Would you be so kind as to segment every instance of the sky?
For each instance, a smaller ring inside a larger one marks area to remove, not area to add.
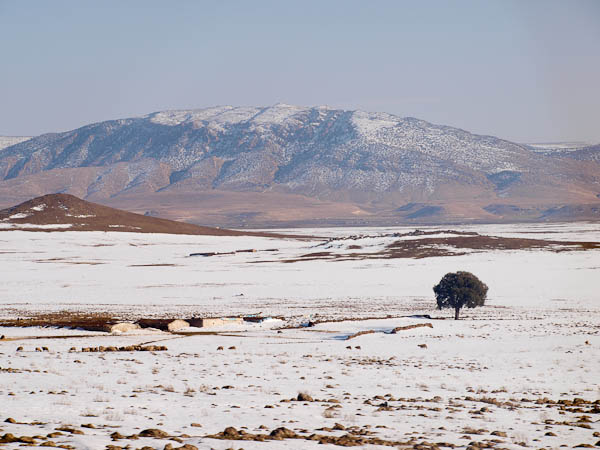
[[[600,1],[473,0],[357,1],[348,0],[254,1],[175,1],[0,0],[0,135],[30,135],[69,130],[92,122],[141,115],[160,110],[201,108],[218,105],[263,106],[281,103],[383,112],[412,117],[520,142],[600,141]]]

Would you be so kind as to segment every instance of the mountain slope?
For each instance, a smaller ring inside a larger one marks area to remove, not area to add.
[[[12,146],[30,139],[32,137],[14,136],[0,136],[0,150],[7,147]]]
[[[176,198],[188,198],[187,219],[207,223],[211,213],[189,199],[195,195],[217,193],[224,201],[214,223],[234,225],[245,223],[264,224],[279,222],[294,211],[292,202],[329,204],[333,221],[342,217],[386,217],[385,222],[426,220],[427,214],[404,213],[398,208],[411,203],[424,203],[433,208],[435,221],[492,220],[507,218],[484,208],[490,205],[507,204],[530,208],[556,207],[560,205],[594,203],[600,190],[600,164],[536,154],[528,147],[493,137],[475,135],[460,129],[436,125],[413,118],[401,118],[388,114],[283,105],[269,107],[218,107],[199,110],[158,112],[141,117],[92,124],[69,132],[43,135],[0,150],[0,199],[12,199],[19,188],[69,192],[93,200],[140,210],[140,204],[151,204],[154,199],[169,199],[172,205],[161,210],[161,215],[185,208]],[[270,197],[278,199],[289,198],[291,206],[270,217]],[[244,194],[260,207],[247,211],[243,201],[236,203],[233,192]],[[308,205],[303,216],[305,220],[323,216],[325,212],[312,216]]]
[[[177,234],[223,236],[236,236],[251,235],[270,236],[269,234],[249,233],[232,230],[205,227],[136,214],[85,201],[68,194],[51,194],[32,199],[18,205],[0,211],[0,230],[27,230],[32,231],[41,230],[98,231],[110,231]]]

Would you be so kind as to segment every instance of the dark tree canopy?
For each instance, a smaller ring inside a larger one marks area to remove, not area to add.
[[[438,309],[451,308],[455,309],[455,319],[459,319],[459,312],[462,307],[472,308],[484,305],[487,295],[488,287],[470,272],[459,271],[454,273],[447,273],[433,289],[436,297]]]

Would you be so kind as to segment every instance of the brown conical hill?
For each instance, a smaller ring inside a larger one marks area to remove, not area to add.
[[[58,193],[46,195],[32,199],[18,205],[0,211],[0,230],[63,231],[108,231],[202,235],[225,236],[240,236],[244,235],[263,236],[278,236],[273,234],[244,232],[226,229],[207,227],[137,214],[89,202],[69,194]]]

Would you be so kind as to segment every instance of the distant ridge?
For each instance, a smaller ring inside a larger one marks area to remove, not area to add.
[[[265,107],[244,107],[224,106],[193,110],[155,112],[147,115],[92,124],[71,131],[41,135],[0,150],[0,208],[49,192],[66,192],[91,201],[123,209],[207,225],[240,227],[390,224],[413,223],[450,223],[555,220],[546,212],[569,206],[568,220],[600,220],[594,205],[600,204],[600,164],[595,147],[573,151],[545,151],[491,136],[484,136],[410,117],[399,117],[392,114],[279,104]],[[402,206],[421,204],[423,211],[407,211]]]
[[[263,236],[278,236],[273,234],[263,233],[254,233],[200,226],[127,212],[82,200],[72,195],[59,193],[46,195],[32,199],[18,205],[0,211],[0,230],[57,231],[91,231],[153,233],[199,235],[222,236],[242,236],[246,235]]]

